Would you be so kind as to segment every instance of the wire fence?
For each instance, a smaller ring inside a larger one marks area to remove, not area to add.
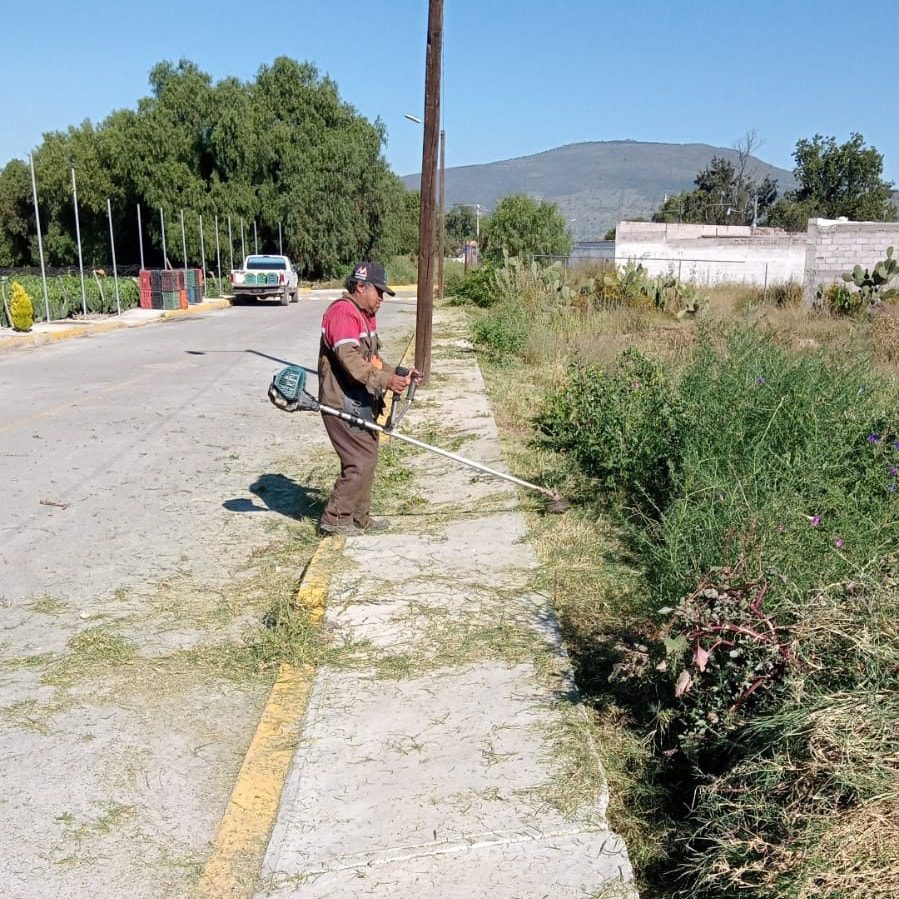
[[[71,171],[77,264],[47,266],[43,242],[37,181],[34,170],[33,159],[29,158],[39,261],[39,265],[0,269],[0,283],[6,287],[10,280],[39,279],[39,290],[27,289],[49,323],[55,315],[69,316],[77,313],[77,305],[71,302],[72,283],[57,283],[77,276],[81,314],[118,312],[137,304],[128,286],[147,265],[147,259],[159,260],[163,269],[182,269],[201,268],[211,288],[220,294],[227,283],[236,258],[241,262],[248,253],[276,252],[283,255],[285,232],[282,222],[267,222],[249,219],[231,212],[206,217],[189,209],[178,209],[176,215],[162,207],[149,211],[137,203],[133,212],[114,209],[110,198],[106,199],[108,233],[96,234],[98,220],[96,210],[91,210],[94,226],[86,241],[94,248],[105,245],[106,262],[85,265],[75,169]],[[131,223],[126,230],[131,242],[130,253],[140,257],[118,265],[116,246],[122,246],[122,222],[126,219]],[[111,309],[102,281],[111,277],[113,283],[107,292],[116,299],[115,307]],[[132,227],[135,221],[136,225],[136,248]],[[277,225],[277,246],[274,236]]]

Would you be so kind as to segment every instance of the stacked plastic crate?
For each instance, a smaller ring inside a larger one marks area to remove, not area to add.
[[[198,304],[202,302],[204,294],[204,288],[203,273],[202,269],[189,269],[185,271],[186,279],[186,284],[187,302],[191,305]]]
[[[140,286],[140,308],[170,310],[185,309],[190,305],[202,303],[203,297],[203,272],[199,269],[161,270],[141,270],[139,274]]]
[[[140,292],[139,307],[147,309],[164,309],[161,282],[161,276],[162,272],[158,270],[141,270],[139,274]]]

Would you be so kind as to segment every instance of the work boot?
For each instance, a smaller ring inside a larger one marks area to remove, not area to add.
[[[369,533],[381,533],[387,531],[390,527],[390,523],[388,519],[384,518],[377,518],[369,517],[366,523],[361,525],[356,525],[357,527],[361,527],[364,532]]]
[[[365,532],[351,521],[341,522],[320,521],[318,526],[319,532],[325,535],[350,536],[358,536]]]

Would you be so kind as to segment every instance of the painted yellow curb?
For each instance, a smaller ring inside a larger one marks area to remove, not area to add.
[[[299,669],[287,664],[282,664],[243,762],[213,845],[213,850],[194,893],[195,899],[248,899],[253,893],[277,814],[283,788],[300,735],[301,724],[314,681],[315,668],[309,665]],[[319,544],[306,568],[294,603],[308,612],[310,623],[317,626],[323,620],[333,561],[343,548],[343,538],[329,538]]]
[[[219,309],[229,308],[233,303],[228,299],[222,298],[217,298],[205,301],[199,304],[190,305],[185,309],[167,310],[162,313],[161,319],[167,319]]]
[[[118,330],[144,326],[180,316],[227,308],[232,305],[230,300],[217,297],[189,307],[185,310],[175,310],[163,311],[159,317],[141,322],[125,323],[117,320],[86,323],[62,328],[56,331],[28,333],[0,339],[0,351],[25,346],[40,346],[68,339],[90,336]]]
[[[109,332],[130,327],[124,323],[115,321],[66,327],[56,331],[29,333],[3,338],[0,342],[0,350],[24,346],[39,346],[77,337]]]

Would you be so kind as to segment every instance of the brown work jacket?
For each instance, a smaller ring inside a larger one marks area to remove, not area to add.
[[[367,314],[345,293],[330,305],[323,316],[318,366],[319,386],[319,401],[323,404],[341,409],[369,421],[375,421],[383,409],[384,403],[383,396],[393,369],[386,367],[379,354],[380,343],[377,331],[376,316]]]

